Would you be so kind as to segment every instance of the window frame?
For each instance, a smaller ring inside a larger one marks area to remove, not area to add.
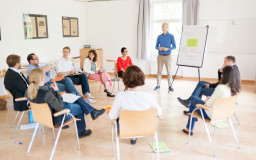
[[[182,16],[180,20],[179,18],[174,19],[176,18],[170,19],[153,19],[153,16],[152,16],[154,13],[154,7],[152,7],[156,4],[171,3],[177,3],[177,2],[181,3],[182,6],[183,1],[181,0],[150,0],[150,13],[152,17],[150,18],[151,30],[151,34],[150,32],[151,38],[151,44],[152,44],[156,43],[156,39],[153,40],[153,38],[154,32],[153,34],[154,27],[154,23],[165,23],[165,22],[169,24],[170,23],[180,23],[182,27]],[[156,50],[157,49],[152,50],[152,46],[151,45],[151,50],[149,58],[150,57],[154,57],[158,54]],[[171,54],[174,55],[178,55],[178,49],[177,49]],[[179,45],[180,42],[177,43],[177,41],[175,38],[176,46]],[[182,29],[181,32],[180,34],[182,34]],[[154,47],[155,49],[155,44]],[[152,43],[153,42],[155,43]]]

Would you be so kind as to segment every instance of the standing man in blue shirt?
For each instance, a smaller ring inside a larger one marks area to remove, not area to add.
[[[169,86],[168,91],[174,91],[174,90],[171,86],[172,75],[171,72],[171,61],[172,63],[171,54],[171,50],[173,50],[176,48],[176,44],[174,38],[174,36],[168,32],[168,24],[163,22],[162,27],[163,34],[159,35],[157,39],[156,46],[155,48],[157,49],[159,54],[157,58],[158,67],[157,80],[157,85],[154,90],[155,91],[160,89],[160,86],[162,74],[163,65],[167,66],[166,67],[168,78],[168,84]]]

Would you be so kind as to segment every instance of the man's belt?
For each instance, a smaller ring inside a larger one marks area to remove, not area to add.
[[[162,56],[167,56],[171,54],[158,54]]]

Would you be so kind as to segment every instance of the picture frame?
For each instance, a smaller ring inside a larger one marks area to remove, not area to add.
[[[45,15],[27,14],[23,14],[24,27],[24,31],[25,39],[33,39],[48,38],[48,31],[47,16]]]
[[[62,23],[63,37],[79,37],[79,31],[78,18],[74,17],[67,17],[63,16],[62,19]]]

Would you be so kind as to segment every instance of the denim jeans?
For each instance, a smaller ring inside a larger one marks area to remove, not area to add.
[[[66,103],[64,103],[64,105],[66,109],[70,109],[70,113],[75,117],[81,119],[78,121],[76,121],[77,127],[78,132],[79,132],[83,131],[86,127],[86,125],[84,117],[84,112],[79,104],[75,103],[70,104]],[[65,119],[65,121],[67,121],[71,119],[72,118],[69,114]]]
[[[203,81],[199,81],[197,85],[192,94],[192,96],[196,96],[200,98],[201,100],[202,96],[202,95],[209,96],[211,96],[213,93],[215,89],[216,88],[205,88],[205,84],[210,84],[209,82]]]
[[[57,81],[56,83],[58,87],[60,92],[66,91],[68,93],[72,93],[78,95],[79,95],[79,94],[75,87],[74,86],[74,85],[71,79],[67,77],[63,78],[61,81]],[[51,91],[52,89],[50,87],[53,83],[54,82],[49,81],[51,82],[49,82],[45,84]],[[53,91],[54,95],[56,95],[54,91]]]
[[[80,106],[85,114],[87,115],[92,112],[93,109],[94,111],[94,108],[83,100],[84,99],[80,98],[74,103],[81,105]]]
[[[88,93],[86,92],[90,93],[89,85],[87,77],[84,73],[78,75],[66,76],[71,79],[74,84],[79,85],[81,84],[83,94]]]
[[[192,113],[195,108],[196,108],[196,104],[205,104],[205,102],[196,96],[191,96],[190,98],[191,102],[189,106],[189,113]],[[196,119],[196,117],[193,117],[192,120],[191,126],[191,130],[193,130]],[[202,110],[204,117],[204,118],[209,119],[210,119],[208,115],[206,113],[204,109],[202,109]],[[186,126],[187,130],[188,128],[189,130],[190,120],[191,115],[189,115],[188,121]],[[202,116],[200,110],[196,110],[195,112],[196,112],[201,116]]]

